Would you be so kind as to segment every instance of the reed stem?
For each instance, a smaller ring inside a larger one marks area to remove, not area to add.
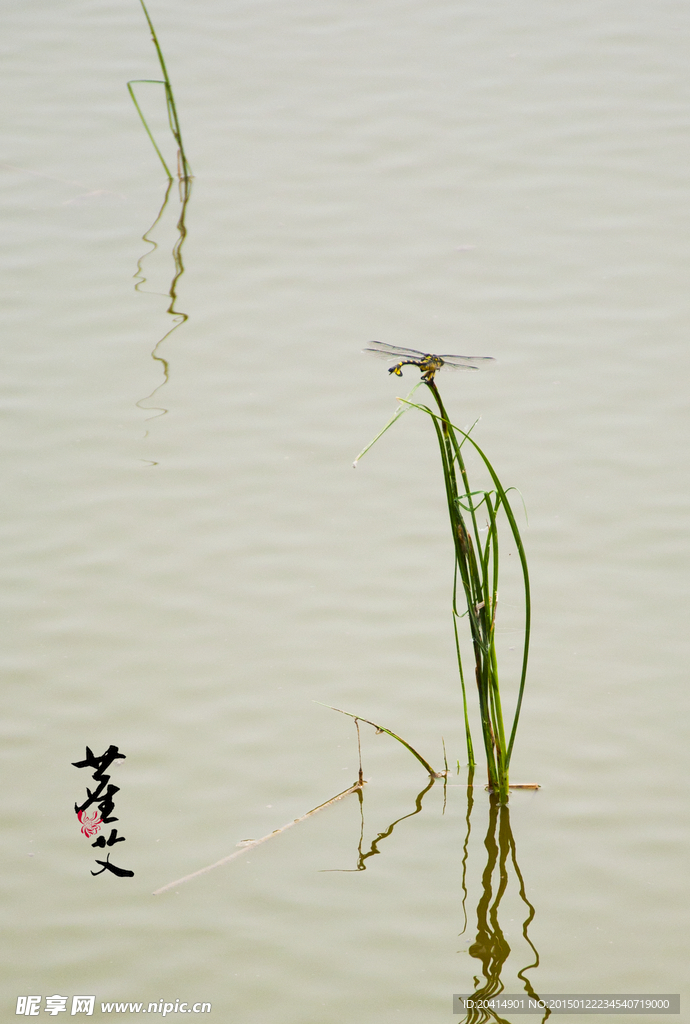
[[[475,764],[467,706],[467,699],[457,623],[458,619],[467,615],[475,664],[475,678],[489,785],[501,803],[507,802],[509,790],[509,767],[525,686],[531,614],[529,578],[524,550],[515,518],[505,491],[489,461],[474,440],[450,421],[433,376],[424,382],[433,396],[439,414],[422,405],[415,406],[430,415],[437,435],[455,554],[453,601],[453,616],[456,651],[462,691],[468,758],[470,765]],[[495,640],[495,632],[499,574],[499,546],[498,513],[502,510],[505,514],[520,557],[525,593],[525,637],[520,685],[508,743],[504,723]],[[492,479],[494,490],[472,492],[461,446],[468,441],[480,456]],[[477,512],[483,504],[488,514],[486,539],[482,540]],[[458,609],[458,590],[464,593],[466,611],[461,614]]]
[[[163,78],[162,80],[133,80],[127,83],[128,90],[145,129],[153,145],[168,178],[172,179],[173,175],[165,160],[159,147],[156,142],[138,102],[133,88],[134,84],[160,84],[164,86],[169,126],[178,147],[177,159],[179,180],[186,182],[191,176],[191,170],[185,154],[180,125],[171,84],[162,50],[159,43],[156,32],[144,1],[139,1],[146,19],[157,55]]]

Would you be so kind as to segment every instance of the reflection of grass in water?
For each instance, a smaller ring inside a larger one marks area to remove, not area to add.
[[[174,317],[175,323],[158,341],[151,352],[152,359],[161,364],[164,380],[148,395],[136,404],[141,408],[152,408],[141,404],[150,400],[169,380],[169,364],[159,353],[160,345],[189,317],[175,308],[178,281],[183,272],[182,249],[186,236],[185,216],[188,202],[191,195],[191,169],[186,157],[174,96],[164,57],[152,22],[144,1],[139,0],[147,21],[163,77],[161,80],[132,80],[126,85],[145,129],[169,180],[169,184],[160,210],[153,224],[143,235],[143,240],[153,246],[138,262],[135,277],[137,281],[136,290],[141,291],[146,279],[143,273],[143,262],[159,247],[151,235],[161,222],[169,200],[173,179],[173,175],[163,155],[138,101],[134,86],[140,84],[155,84],[164,86],[169,127],[177,146],[177,175],[179,182],[180,213],[176,223],[177,237],[172,247],[173,269],[172,281],[166,295],[170,300],[166,313]],[[159,415],[165,415],[167,410],[161,407],[156,410]]]
[[[492,793],[489,800],[489,819],[484,845],[487,856],[481,879],[480,892],[476,912],[477,927],[475,940],[466,952],[481,962],[482,981],[475,976],[473,998],[479,1000],[494,997],[506,991],[502,976],[506,962],[512,951],[499,920],[502,901],[509,889],[511,864],[518,883],[519,898],[527,909],[527,915],[522,925],[522,935],[533,955],[529,963],[516,972],[528,996],[535,1000],[539,998],[526,972],[539,966],[539,954],[528,933],[535,916],[535,909],[527,897],[524,879],[518,863],[516,846],[511,827],[508,805],[500,802],[498,794]],[[359,778],[353,785],[294,820],[258,839],[242,839],[234,852],[209,865],[155,890],[154,895],[159,895],[177,888],[237,859],[247,852],[279,836],[353,793],[357,793],[360,809],[360,830],[355,868],[323,869],[328,872],[362,872],[372,865],[366,864],[370,859],[385,852],[381,847],[384,841],[391,838],[397,826],[422,812],[424,799],[437,781],[431,776],[423,789],[415,796],[413,809],[395,819],[365,847],[365,782],[360,759]],[[467,809],[465,818],[466,832],[462,848],[462,882],[464,923],[460,935],[466,931],[469,894],[467,879],[470,857],[471,818],[474,804],[473,791],[473,769],[469,768],[466,791]],[[460,1024],[510,1023],[491,1010],[471,1009]],[[546,1020],[551,1012],[547,1010],[542,1020]]]
[[[488,999],[506,991],[501,975],[512,950],[500,922],[501,905],[510,885],[510,866],[518,884],[518,894],[527,911],[522,927],[522,935],[533,955],[529,963],[516,972],[527,995],[536,1001],[539,997],[525,972],[540,966],[539,954],[529,935],[529,928],[535,917],[535,909],[527,897],[524,879],[518,863],[516,845],[511,826],[508,806],[500,801],[498,794],[492,793],[490,797],[488,826],[483,844],[487,854],[476,911],[477,927],[475,939],[467,951],[471,956],[480,961],[483,982],[476,976],[473,997],[478,1000]],[[423,800],[437,781],[433,776],[415,798],[413,810],[397,818],[379,832],[366,849],[364,844],[365,821],[365,789],[360,785],[357,789],[361,818],[356,867],[348,869],[324,869],[330,872],[357,872],[366,870],[369,858],[382,854],[381,844],[390,837],[399,824],[421,813]],[[474,804],[473,769],[469,768],[466,792],[467,805],[465,837],[462,848],[462,902],[464,921],[460,935],[467,929],[467,902],[469,898],[467,876],[470,859],[471,818]],[[504,1018],[488,1010],[471,1010],[460,1024],[485,1024],[490,1021],[507,1024]],[[548,1009],[542,1020],[550,1016]]]
[[[415,809],[393,821],[384,831],[378,833],[376,839],[372,841],[369,850],[365,853],[363,848],[365,823],[364,816],[364,791],[362,787],[357,790],[360,807],[361,824],[358,850],[357,868],[352,869],[322,869],[326,872],[349,872],[366,870],[366,860],[382,852],[378,847],[381,842],[391,836],[395,828],[399,823],[420,813],[422,809],[422,802],[424,797],[434,785],[436,779],[432,776],[425,788],[419,792],[415,800]]]
[[[432,393],[438,412],[406,399],[386,426],[358,457],[355,464],[396,420],[405,407],[417,408],[431,417],[438,441],[454,548],[453,620],[456,650],[462,692],[468,759],[470,766],[475,764],[458,627],[459,619],[467,617],[475,661],[475,674],[489,785],[505,803],[509,793],[509,768],[525,687],[530,631],[531,606],[528,569],[522,540],[506,491],[487,457],[468,432],[462,431],[450,421],[432,374],[422,381]],[[499,575],[499,515],[505,517],[519,556],[523,579],[525,599],[525,631],[521,675],[516,705],[508,739],[504,728],[495,639]],[[467,442],[478,454],[492,481],[492,489],[471,490],[462,449]],[[486,539],[482,540],[478,517],[483,510],[486,517]],[[463,612],[459,607],[461,601],[466,606]]]
[[[143,263],[159,248],[152,234],[161,223],[171,195],[173,180],[169,181],[162,206],[155,220],[141,238],[153,247],[139,259],[137,266],[135,290],[149,294],[165,294],[170,300],[166,313],[174,318],[174,323],[157,342],[151,353],[152,359],[160,363],[163,371],[164,379],[151,393],[136,403],[141,408],[150,410],[153,408],[142,404],[148,402],[169,379],[169,363],[159,353],[160,347],[180,325],[188,319],[189,315],[175,308],[178,280],[184,272],[182,250],[187,232],[185,222],[187,204],[191,196],[192,182],[190,178],[180,179],[180,210],[176,225],[177,236],[172,248],[173,266],[173,274],[169,289],[166,293],[157,293],[148,291],[142,287],[147,282],[143,270]],[[159,407],[158,415],[165,415],[168,410]]]
[[[471,815],[474,801],[473,790],[473,783],[474,769],[471,765],[468,770],[467,789],[466,835],[463,845],[462,870],[462,878],[461,883],[463,894],[462,904],[464,919],[463,927],[459,935],[463,935],[467,927],[468,921],[466,906],[468,897],[467,880],[467,871],[469,852],[469,844],[471,832]]]
[[[481,962],[484,983],[475,976],[475,989],[471,995],[477,1001],[490,999],[505,991],[501,975],[511,949],[499,921],[499,909],[509,883],[509,858],[518,881],[519,895],[528,912],[522,928],[522,934],[534,955],[534,960],[516,973],[522,982],[527,995],[534,999],[539,998],[525,972],[537,967],[540,961],[538,951],[529,937],[528,930],[535,916],[535,909],[527,897],[524,880],[517,859],[516,846],[510,822],[508,805],[501,803],[497,793],[490,795],[489,821],[484,843],[487,854],[486,865],[482,874],[482,891],[477,907],[477,930],[475,940],[467,952]],[[460,1024],[485,1024],[490,1020],[499,1024],[508,1024],[503,1017],[488,1009],[470,1009]],[[466,894],[465,873],[466,853],[469,842],[472,801],[471,769],[468,781],[468,799],[467,828],[463,861],[463,890]],[[546,1010],[543,1021],[550,1017],[550,1011]]]

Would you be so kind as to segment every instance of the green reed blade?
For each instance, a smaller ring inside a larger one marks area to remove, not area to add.
[[[151,19],[144,1],[139,0],[147,22],[163,76],[163,80],[133,80],[127,83],[128,89],[144,127],[164,168],[169,179],[173,176],[154,138],[137,100],[132,85],[137,84],[149,83],[164,85],[169,126],[178,147],[178,176],[186,181],[191,175],[191,169],[186,157],[174,96],[164,57]]]
[[[455,612],[455,604],[457,580],[457,565],[456,563],[455,572],[453,605],[453,620],[456,654],[460,679],[463,704],[463,712],[466,735],[466,741],[468,760],[468,765],[474,767],[476,763],[474,756],[468,710],[466,690],[464,676],[457,624],[457,620],[458,616]]]
[[[439,778],[444,777],[444,772],[436,772],[424,758],[412,746],[399,736],[388,729],[362,717],[325,704],[321,702],[315,701],[315,703],[348,716],[356,720],[370,725],[380,732],[386,733],[400,743],[413,754],[413,755],[424,767],[432,778]]]
[[[165,86],[165,82],[158,80],[132,80],[127,83],[127,87],[133,102],[148,136],[158,156],[169,179],[172,180],[173,176],[157,144],[139,104],[133,89],[133,84],[159,84]]]
[[[409,405],[403,404],[399,404],[394,414],[391,418],[379,432],[365,447],[356,457],[353,463],[353,468],[356,468],[358,463],[363,457],[373,446],[393,425],[409,408]],[[419,381],[409,393],[407,397],[404,401],[408,402],[411,397],[421,385],[422,381]]]
[[[508,744],[505,756],[506,771],[510,761],[523,701],[526,678],[531,627],[531,595],[527,560],[520,532],[506,492],[501,483],[491,462],[477,443],[465,431],[446,420],[450,429],[450,438],[454,437],[456,431],[463,439],[471,444],[482,460],[491,478],[505,514],[518,552],[523,578],[525,601],[525,632],[521,673],[517,700]],[[427,406],[410,403],[423,412],[430,416],[435,423],[444,422],[439,416],[431,411]],[[456,449],[456,454],[459,455],[459,444]]]

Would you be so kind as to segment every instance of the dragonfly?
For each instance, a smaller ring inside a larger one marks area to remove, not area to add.
[[[411,365],[418,367],[422,372],[422,379],[428,383],[432,383],[435,374],[444,367],[451,369],[463,369],[474,370],[479,369],[482,364],[493,361],[493,357],[477,356],[467,356],[447,354],[438,355],[404,347],[394,346],[380,341],[371,341],[364,351],[371,352],[389,360],[394,359],[399,361],[389,368],[389,372],[398,376],[402,376],[402,366]]]

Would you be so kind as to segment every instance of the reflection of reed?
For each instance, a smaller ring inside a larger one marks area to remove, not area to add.
[[[475,989],[472,995],[475,1000],[482,1001],[496,996],[505,990],[501,975],[511,949],[499,922],[499,909],[508,886],[509,876],[509,857],[518,880],[519,896],[529,912],[523,924],[522,934],[534,955],[534,960],[516,973],[528,995],[534,999],[539,998],[525,972],[539,966],[539,955],[527,932],[535,916],[535,909],[527,898],[523,876],[518,865],[515,841],[511,829],[508,805],[498,803],[498,797],[492,793],[490,798],[488,827],[484,843],[487,853],[486,865],[482,875],[482,891],[477,907],[477,930],[475,942],[469,947],[469,954],[481,962],[483,983],[475,976]],[[460,1024],[484,1024],[489,1021],[506,1024],[506,1019],[487,1009],[471,1009]],[[473,800],[472,793],[472,775],[468,779],[468,795],[467,830],[463,853],[463,908],[467,897],[466,880],[466,865],[470,831],[470,820]],[[547,1010],[543,1018],[544,1022],[551,1013]]]
[[[177,283],[184,270],[182,259],[182,249],[186,235],[185,219],[187,204],[191,195],[191,169],[186,157],[174,96],[163,53],[144,0],[139,0],[149,28],[163,78],[158,80],[133,80],[128,83],[128,90],[145,129],[167,175],[168,185],[161,208],[153,224],[143,235],[143,239],[153,247],[139,259],[135,276],[137,281],[136,290],[140,291],[146,280],[142,268],[143,262],[159,247],[151,235],[161,224],[169,201],[174,178],[138,101],[134,86],[145,84],[163,85],[164,89],[169,128],[176,145],[177,174],[179,189],[180,209],[176,224],[177,236],[172,248],[174,270],[170,288],[164,294],[171,299],[166,312],[174,318],[174,325],[161,337],[152,350],[152,358],[161,364],[164,379],[149,395],[137,402],[138,407],[155,410],[161,416],[166,414],[167,410],[161,407],[157,409],[141,405],[153,397],[159,389],[165,385],[169,378],[169,364],[158,352],[161,345],[179,325],[188,319],[188,315],[175,309]]]
[[[482,980],[475,975],[472,996],[477,1002],[490,999],[506,991],[501,976],[511,952],[511,947],[501,926],[499,914],[504,896],[509,889],[511,865],[518,884],[518,894],[527,911],[522,927],[522,935],[531,952],[530,962],[516,973],[527,995],[536,1001],[539,997],[525,973],[539,966],[539,954],[529,935],[529,928],[535,916],[535,909],[528,899],[523,876],[518,863],[515,840],[512,832],[508,805],[499,803],[500,798],[497,794],[489,793],[489,820],[484,842],[486,862],[481,878],[481,890],[477,907],[477,928],[475,940],[468,949],[469,954],[481,963]],[[361,824],[356,868],[330,870],[365,871],[368,859],[381,853],[380,844],[391,835],[398,824],[420,813],[424,798],[436,781],[433,776],[422,791],[416,796],[414,810],[396,819],[372,841],[368,849],[364,850],[364,790],[360,787],[357,791],[360,807]],[[467,906],[469,895],[467,880],[470,857],[471,820],[474,803],[473,772],[471,767],[468,774],[466,796],[467,804],[465,837],[462,850],[462,882],[464,923],[461,934],[465,932],[468,923]],[[488,1009],[471,1009],[460,1024],[509,1024],[507,1019]],[[542,1022],[550,1016],[550,1011],[546,1010]]]
[[[362,871],[366,870],[366,860],[381,853],[378,847],[379,843],[390,836],[399,823],[420,813],[422,809],[422,801],[434,784],[436,778],[432,777],[423,790],[419,792],[415,800],[415,809],[395,820],[382,832],[380,832],[372,842],[368,851],[364,852],[363,846],[364,826],[364,795],[362,787],[357,792],[360,806],[360,817],[361,821],[357,866],[350,869],[325,869],[325,871],[346,872]]]
[[[463,928],[460,934],[464,934],[468,923],[466,904],[468,895],[467,884],[467,870],[469,850],[469,843],[471,832],[471,814],[474,802],[473,791],[473,783],[474,769],[471,765],[468,770],[467,791],[466,836],[463,846],[462,871],[462,878],[461,882],[462,886],[463,894],[462,906],[464,918]]]
[[[415,809],[411,812],[402,816],[391,823],[386,830],[378,834],[375,840],[373,840],[369,849],[365,854],[362,848],[362,836],[360,839],[357,870],[366,870],[366,860],[375,855],[377,855],[381,852],[378,847],[379,843],[386,839],[392,834],[395,827],[401,822],[420,813],[422,809],[422,801],[434,784],[435,780],[432,776],[424,789],[419,792],[415,800]],[[360,807],[363,803],[362,794],[360,790]]]
[[[136,402],[139,407],[155,411],[162,416],[168,411],[162,407],[157,408],[141,404],[150,400],[169,380],[169,362],[158,353],[161,345],[178,327],[188,319],[189,315],[175,308],[178,282],[184,271],[182,249],[187,234],[185,220],[187,207],[191,194],[192,182],[189,177],[178,179],[180,204],[175,227],[176,237],[171,252],[173,260],[173,276],[167,292],[149,292],[149,294],[161,294],[171,299],[165,312],[173,318],[173,324],[157,342],[151,353],[151,358],[161,364],[164,379],[150,394]],[[153,246],[138,260],[135,278],[137,291],[142,291],[146,280],[143,270],[143,264],[159,247],[152,234],[162,225],[173,188],[174,180],[169,179],[162,206],[152,225],[142,236],[143,240]]]

